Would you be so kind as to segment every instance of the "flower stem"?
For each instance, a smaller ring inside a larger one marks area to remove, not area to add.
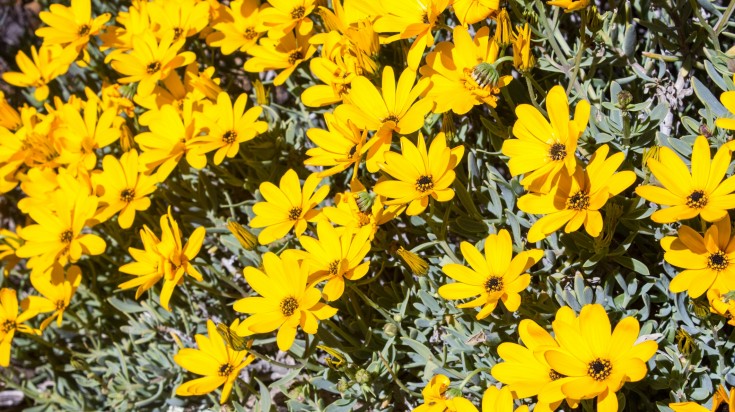
[[[586,34],[586,16],[587,10],[582,8],[581,13],[581,19],[582,23],[580,29],[580,45],[575,57],[574,66],[572,74],[571,74],[569,83],[566,90],[566,94],[569,95],[572,87],[575,86],[579,92],[583,91],[577,82],[577,78],[579,73],[581,64],[581,60],[585,50]]]

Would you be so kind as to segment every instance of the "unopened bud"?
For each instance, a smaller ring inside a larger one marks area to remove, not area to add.
[[[386,323],[383,327],[383,331],[387,336],[391,337],[396,336],[398,332],[398,328],[396,324],[394,323]]]
[[[500,76],[497,70],[493,64],[487,62],[483,62],[474,67],[472,72],[472,76],[473,80],[477,83],[480,88],[484,88],[485,86],[490,85],[495,86],[499,80]]]
[[[427,274],[429,266],[427,262],[415,253],[408,250],[401,246],[396,252],[401,259],[405,262],[413,274],[419,276],[423,276]]]
[[[368,384],[371,380],[371,376],[369,372],[364,369],[360,368],[355,373],[355,374],[354,378],[357,383],[362,384]]]
[[[254,234],[253,234],[244,227],[238,223],[233,220],[229,220],[227,223],[227,228],[235,237],[243,248],[247,250],[254,250],[257,244],[257,239]]]

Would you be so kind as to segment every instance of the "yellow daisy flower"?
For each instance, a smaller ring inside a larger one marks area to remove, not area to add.
[[[585,170],[578,164],[573,176],[560,175],[555,186],[546,194],[529,193],[518,199],[518,208],[527,213],[546,215],[533,224],[528,233],[528,242],[536,242],[542,240],[563,226],[566,234],[577,230],[584,224],[585,229],[590,236],[595,237],[602,231],[603,221],[600,210],[610,198],[618,194],[633,184],[636,178],[635,173],[631,171],[615,172],[625,159],[624,153],[619,152],[607,158],[609,147],[603,144],[594,154]]]
[[[357,170],[363,153],[362,149],[367,136],[367,131],[362,131],[349,121],[338,118],[331,113],[324,113],[324,119],[328,130],[317,128],[311,128],[306,132],[307,136],[317,147],[309,149],[305,154],[311,157],[303,162],[307,166],[333,166],[317,174],[318,177],[327,177],[341,172],[354,165],[353,177],[357,175]]]
[[[664,259],[674,266],[686,269],[673,278],[670,285],[670,290],[675,293],[687,291],[690,297],[696,298],[702,295],[710,288],[725,291],[735,290],[735,238],[732,234],[731,222],[728,213],[724,218],[710,226],[705,233],[704,237],[689,226],[681,226],[678,231],[677,236],[667,236],[660,241],[665,252]]]
[[[417,100],[419,96],[423,94],[430,85],[430,79],[424,77],[415,84],[416,72],[410,69],[403,70],[397,84],[392,66],[385,66],[382,75],[382,87],[380,91],[364,76],[358,76],[351,82],[351,89],[348,101],[338,106],[333,113],[339,118],[348,119],[359,128],[377,132],[364,148],[367,149],[367,168],[369,172],[376,173],[379,169],[385,152],[389,150],[392,140],[393,132],[406,135],[416,132],[423,127],[425,116],[432,110],[433,102],[428,99]]]
[[[13,132],[18,130],[22,125],[20,114],[15,108],[10,105],[6,98],[4,93],[0,90],[0,127],[5,128]]]
[[[310,59],[316,51],[316,47],[311,43],[309,34],[295,34],[290,32],[278,39],[272,38],[261,38],[258,45],[250,47],[247,51],[252,57],[247,60],[243,67],[245,71],[257,73],[263,72],[269,70],[283,70],[273,79],[273,85],[278,86],[284,84],[291,74],[295,71],[299,64]]]
[[[43,330],[55,319],[57,322],[57,326],[61,326],[65,309],[69,307],[71,299],[75,293],[82,279],[80,266],[73,265],[65,270],[60,264],[56,263],[47,271],[40,275],[31,276],[31,282],[33,286],[42,296],[30,296],[22,302],[22,307],[26,310],[42,313],[53,312],[51,316],[45,319],[40,325],[40,329]]]
[[[312,13],[316,6],[316,0],[267,0],[272,7],[263,9],[260,15],[263,24],[268,30],[268,37],[275,39],[279,39],[294,31],[303,37],[313,30],[313,22],[308,16]]]
[[[514,395],[509,388],[510,387],[505,386],[500,389],[494,386],[490,386],[485,392],[482,399],[482,412],[529,412],[528,406],[524,405],[514,409]]]
[[[327,219],[339,228],[357,230],[368,225],[371,229],[370,240],[372,240],[379,226],[391,220],[400,214],[406,207],[402,205],[384,206],[385,198],[375,194],[368,193],[364,186],[357,180],[353,179],[350,183],[351,187],[351,192],[340,193],[335,196],[334,206],[329,206],[322,209],[324,214]]]
[[[215,323],[211,320],[207,320],[207,328],[208,336],[197,334],[195,338],[199,349],[183,348],[173,357],[175,362],[184,369],[195,374],[204,376],[199,378],[182,383],[176,390],[176,396],[191,396],[207,394],[223,385],[219,403],[224,404],[228,399],[235,381],[238,377],[241,370],[253,362],[255,357],[246,350],[235,350],[224,341],[218,332]],[[230,327],[234,329],[239,326],[239,320],[234,320]],[[249,341],[247,347],[251,345],[253,341]]]
[[[49,26],[36,29],[35,34],[44,39],[44,44],[49,45],[59,44],[63,45],[75,42],[85,45],[89,42],[90,36],[97,35],[104,27],[111,17],[110,13],[105,13],[95,18],[92,18],[92,0],[71,0],[70,7],[59,4],[51,4],[48,11],[40,11],[39,18]]]
[[[159,39],[171,34],[174,42],[197,34],[203,30],[209,24],[210,8],[207,2],[196,0],[179,0],[175,1],[158,1],[148,2],[147,9],[150,19],[152,29]]]
[[[691,164],[691,172],[675,152],[667,147],[661,147],[657,159],[649,158],[647,165],[653,174],[664,187],[645,185],[636,187],[636,193],[644,199],[663,205],[669,206],[653,213],[650,218],[656,223],[669,223],[701,216],[705,221],[712,222],[720,220],[727,214],[727,210],[735,208],[735,175],[724,179],[730,163],[732,152],[728,147],[722,146],[711,160],[709,143],[704,136],[699,136],[694,143]]]
[[[115,109],[106,109],[99,114],[97,101],[91,100],[84,104],[83,114],[72,105],[66,104],[61,111],[61,123],[55,131],[55,136],[60,140],[63,150],[58,160],[62,164],[69,165],[71,170],[82,168],[86,170],[93,170],[97,165],[96,151],[113,143],[119,139],[121,135],[120,125],[123,121]]]
[[[263,271],[252,267],[245,267],[244,272],[245,278],[255,292],[262,296],[254,297],[246,297],[237,301],[233,306],[236,311],[251,314],[235,331],[241,336],[257,333],[266,333],[278,329],[276,340],[278,348],[282,351],[287,351],[293,345],[299,325],[305,333],[316,334],[318,327],[318,321],[332,317],[338,310],[319,301],[323,294],[312,284],[308,284],[309,273],[306,267],[288,255],[280,257],[269,251],[263,257]]]
[[[108,154],[103,160],[103,171],[93,176],[93,180],[97,187],[97,192],[101,194],[100,199],[103,209],[99,212],[98,219],[105,221],[119,212],[118,223],[122,229],[126,229],[132,226],[135,216],[135,212],[147,210],[151,204],[149,196],[156,188],[156,184],[159,182],[157,176],[139,172],[139,158],[137,150],[133,149],[121,155],[120,159]]]
[[[144,249],[138,249],[131,247],[127,249],[134,261],[121,266],[118,270],[122,273],[133,275],[136,277],[119,285],[118,288],[126,290],[137,286],[135,299],[137,299],[147,290],[157,283],[164,276],[164,268],[163,266],[166,262],[166,257],[161,254],[158,250],[159,239],[149,227],[146,225],[139,231]]]
[[[266,8],[266,4],[261,5],[259,0],[236,0],[230,3],[229,7],[224,7],[224,11],[229,18],[213,26],[214,31],[207,36],[206,41],[209,46],[221,48],[223,54],[228,55],[238,50],[244,52],[256,45],[258,40],[265,29],[262,25],[262,20],[260,12]]]
[[[452,8],[458,20],[462,26],[465,26],[477,23],[496,13],[500,9],[499,0],[454,0],[452,3]]]
[[[10,363],[10,351],[12,341],[16,332],[35,334],[40,334],[40,331],[34,329],[29,326],[24,324],[26,322],[37,314],[34,310],[24,310],[22,313],[18,314],[19,307],[15,290],[3,287],[0,291],[0,366],[7,368]]]
[[[185,104],[189,103],[194,104],[205,101],[205,104],[216,101],[217,97],[222,90],[219,86],[220,78],[213,78],[214,72],[214,67],[208,67],[200,72],[198,62],[193,62],[186,66],[183,80],[176,71],[171,71],[167,77],[163,79],[161,83],[155,86],[152,93],[146,97],[136,93],[133,99],[138,105],[149,110],[159,110],[168,104],[174,106],[178,111],[182,111]],[[141,115],[141,122],[145,121],[146,114]]]
[[[323,289],[325,300],[333,301],[342,296],[345,286],[345,278],[354,281],[366,276],[369,266],[369,262],[362,262],[371,248],[370,238],[371,227],[364,227],[357,231],[351,231],[347,230],[340,233],[327,221],[322,221],[317,224],[317,231],[318,239],[307,236],[299,236],[299,241],[306,252],[304,264],[308,265],[310,273],[309,283],[317,284],[326,280],[327,282]]]
[[[199,126],[204,129],[204,135],[193,140],[191,144],[196,152],[202,154],[216,151],[213,158],[214,164],[219,165],[225,157],[232,158],[237,154],[241,143],[248,141],[267,131],[268,125],[265,121],[256,121],[262,112],[262,107],[258,106],[252,107],[246,111],[248,99],[247,94],[240,94],[233,106],[229,93],[221,92],[217,99],[217,103],[206,108],[199,120]]]
[[[615,393],[627,382],[637,382],[644,378],[647,372],[646,362],[654,355],[658,347],[655,341],[645,341],[636,344],[640,330],[639,322],[634,317],[626,317],[619,322],[613,331],[607,314],[600,304],[590,304],[582,307],[577,323],[554,322],[553,327],[559,347],[546,349],[544,357],[552,369],[563,375],[561,389],[565,397],[573,399],[586,399],[597,398],[597,410],[601,412],[618,412],[618,401]]]
[[[385,172],[398,180],[385,180],[377,183],[374,189],[375,193],[392,199],[385,202],[386,205],[408,204],[406,212],[409,216],[417,215],[425,210],[431,197],[440,202],[450,201],[454,196],[454,191],[450,188],[455,178],[454,169],[462,158],[464,151],[464,147],[460,146],[450,149],[446,146],[446,136],[440,132],[433,140],[427,153],[424,137],[419,133],[417,147],[405,137],[401,137],[401,145],[402,153],[389,152],[385,154],[385,163],[380,165]]]
[[[137,93],[145,97],[152,93],[157,82],[167,77],[176,68],[188,65],[196,59],[195,53],[187,51],[179,53],[185,42],[183,38],[177,41],[173,41],[174,33],[169,33],[161,38],[159,43],[151,32],[147,32],[133,39],[133,48],[129,53],[113,55],[112,68],[125,76],[117,80],[123,84],[138,82]]]
[[[712,407],[709,409],[694,402],[670,403],[668,406],[676,412],[735,412],[735,388],[731,388],[729,394],[723,385],[720,385],[714,395],[712,402]]]
[[[48,83],[57,77],[64,74],[68,71],[70,65],[76,60],[77,52],[75,48],[71,47],[63,48],[58,45],[42,45],[38,50],[32,45],[30,59],[23,51],[19,51],[16,57],[16,62],[21,72],[6,72],[2,74],[2,78],[8,83],[14,86],[23,87],[35,87],[34,98],[39,101],[47,100],[49,93]]]
[[[580,101],[576,106],[574,119],[569,121],[569,104],[563,87],[556,85],[549,91],[546,101],[546,108],[550,118],[550,123],[533,105],[523,104],[516,106],[516,114],[518,118],[513,127],[513,135],[517,138],[505,140],[502,147],[502,153],[509,157],[508,166],[512,176],[526,174],[520,183],[528,190],[546,194],[560,172],[570,175],[575,174],[576,164],[575,154],[578,140],[588,124],[590,105],[586,100]]]
[[[415,38],[409,49],[407,56],[408,67],[414,70],[418,69],[425,49],[434,45],[433,30],[436,26],[439,16],[450,4],[451,0],[419,0],[404,2],[397,2],[389,0],[381,0],[382,7],[388,12],[377,19],[374,26],[376,33],[398,33],[389,37],[385,42],[392,42],[397,40]]]
[[[580,10],[586,8],[589,4],[591,0],[555,0],[551,1],[547,1],[547,5],[555,6],[559,7],[563,9],[565,13],[568,13]]]
[[[298,174],[291,168],[281,177],[279,187],[270,182],[263,182],[260,186],[260,191],[265,201],[256,203],[252,208],[256,216],[250,221],[249,225],[254,228],[263,228],[258,236],[258,241],[263,245],[271,243],[285,236],[293,227],[297,237],[301,235],[306,230],[307,222],[317,221],[321,212],[314,209],[329,193],[329,185],[324,185],[317,190],[316,188],[322,179],[313,174],[307,177],[302,188],[299,182]]]
[[[727,293],[721,293],[718,289],[710,288],[707,292],[707,296],[710,306],[710,312],[725,317],[729,325],[735,326],[735,300],[731,291]]]
[[[21,239],[17,233],[23,230],[21,226],[16,226],[15,232],[5,229],[0,229],[0,263],[2,263],[3,269],[3,274],[5,277],[9,276],[10,271],[19,263],[20,259],[16,254],[16,250],[21,246]]]
[[[513,258],[512,253],[513,246],[510,234],[504,229],[497,234],[492,234],[487,237],[484,249],[485,257],[469,242],[461,242],[460,248],[470,267],[458,264],[447,264],[442,267],[442,271],[457,282],[444,285],[439,288],[438,293],[445,299],[464,299],[480,295],[475,299],[456,306],[461,308],[483,307],[475,317],[479,320],[485,318],[494,310],[500,300],[509,311],[516,311],[522,302],[519,292],[523,291],[530,283],[530,275],[525,272],[543,257],[543,251],[539,249],[533,249],[521,252]]]
[[[439,374],[434,376],[422,391],[424,403],[413,409],[413,412],[478,412],[477,408],[468,400],[460,396],[448,397],[447,392],[451,381],[445,375]]]
[[[478,30],[473,38],[466,27],[456,26],[453,32],[453,42],[440,42],[427,57],[425,66],[421,66],[420,73],[431,79],[431,86],[424,94],[425,98],[431,99],[435,105],[433,112],[442,113],[452,110],[455,114],[466,114],[476,105],[484,103],[496,108],[500,89],[512,81],[512,76],[503,76],[494,81],[486,79],[483,71],[485,66],[493,64],[498,56],[499,48],[490,35],[489,27],[484,26]]]

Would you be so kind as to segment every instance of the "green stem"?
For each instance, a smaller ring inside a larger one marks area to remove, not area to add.
[[[701,25],[707,32],[709,36],[713,43],[715,49],[720,51],[720,46],[718,36],[713,29],[702,16],[699,6],[695,0],[689,0],[690,4],[698,19]]]
[[[731,0],[728,5],[725,11],[718,21],[714,28],[714,32],[718,35],[723,31],[726,25],[729,20],[732,13],[735,8],[735,0]]]
[[[524,75],[525,82],[528,90],[529,96],[534,107],[540,111],[542,111],[541,107],[540,106],[537,101],[533,86],[531,82],[530,78],[528,75]]]
[[[546,16],[544,5],[539,0],[535,0],[535,4],[539,12],[539,21],[542,23],[544,31],[547,35],[548,40],[557,56],[562,59],[566,58],[560,47],[557,43],[553,35],[554,31],[550,26]]]
[[[586,27],[585,23],[587,10],[583,8],[581,12],[581,17],[582,25],[580,29],[580,45],[575,57],[574,68],[568,85],[566,91],[568,96],[573,86],[577,88],[578,92],[582,92],[581,88],[577,82],[577,78],[579,73],[581,64],[581,60],[585,50],[586,34]]]

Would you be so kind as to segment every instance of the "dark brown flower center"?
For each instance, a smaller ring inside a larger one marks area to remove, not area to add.
[[[78,34],[81,37],[85,36],[89,34],[91,29],[89,25],[85,24],[84,24],[79,27]]]
[[[17,326],[16,322],[14,320],[6,319],[0,328],[4,333],[8,333],[12,330],[16,328]]]
[[[66,304],[64,300],[58,300],[56,303],[56,310],[61,310],[65,308],[66,306]]]
[[[564,377],[565,376],[561,374],[553,369],[551,369],[549,373],[549,378],[553,381],[560,379]]]
[[[289,60],[288,58],[289,64],[293,65],[298,61],[302,59],[303,59],[303,54],[299,51],[293,51],[289,56]]]
[[[125,202],[128,203],[132,202],[135,198],[135,190],[130,188],[127,188],[122,191],[121,192],[120,196],[120,200]]]
[[[708,268],[717,271],[721,271],[727,268],[729,264],[729,260],[723,251],[718,251],[715,253],[713,253],[708,256]]]
[[[704,208],[708,203],[708,198],[706,194],[703,190],[696,190],[690,194],[687,198],[686,205],[691,208],[700,209]]]
[[[399,118],[399,117],[394,114],[390,114],[390,115],[382,120],[383,123],[391,122],[398,123],[400,119]]]
[[[423,193],[432,189],[433,189],[434,185],[433,180],[433,176],[431,175],[424,175],[419,177],[416,181],[416,190]]]
[[[245,29],[244,36],[246,39],[251,40],[258,36],[258,34],[253,26],[250,26]]]
[[[566,205],[567,209],[578,211],[587,210],[590,204],[590,198],[588,194],[584,191],[578,191],[571,196],[567,199],[567,203]]]
[[[503,280],[501,277],[495,276],[490,276],[485,283],[485,290],[488,292],[499,292],[503,290],[504,286]]]
[[[563,160],[567,156],[566,147],[564,144],[559,143],[555,143],[550,146],[549,152],[549,157],[555,161],[559,161]]]
[[[60,241],[63,243],[70,243],[73,239],[73,233],[71,230],[67,230],[63,232],[62,232],[60,236]]]
[[[302,209],[301,207],[294,207],[289,210],[289,214],[288,216],[290,220],[297,220],[301,217]]]
[[[295,298],[291,297],[286,297],[288,298],[284,298],[280,304],[280,308],[284,316],[288,317],[294,314],[296,310],[297,310],[299,306],[298,302]]]
[[[335,260],[329,264],[329,268],[328,268],[330,276],[331,275],[337,275],[338,272],[340,267],[340,262],[339,260]]]
[[[305,15],[305,7],[302,6],[298,6],[292,10],[291,15],[293,19],[300,19],[304,17]]]
[[[183,34],[184,32],[183,28],[179,27],[175,27],[173,30],[174,32],[174,36],[173,40],[175,41],[179,39]]]
[[[222,139],[226,144],[231,144],[235,142],[238,136],[237,132],[233,130],[229,130],[223,134]]]
[[[608,378],[611,374],[612,370],[612,365],[610,361],[606,359],[598,358],[588,364],[588,376],[589,376],[597,381],[603,381]]]
[[[158,72],[161,68],[161,63],[157,61],[149,63],[146,67],[146,71],[148,74],[152,74]]]
[[[230,375],[233,372],[234,368],[230,363],[226,363],[221,365],[218,371],[218,375],[222,377],[226,377]]]

